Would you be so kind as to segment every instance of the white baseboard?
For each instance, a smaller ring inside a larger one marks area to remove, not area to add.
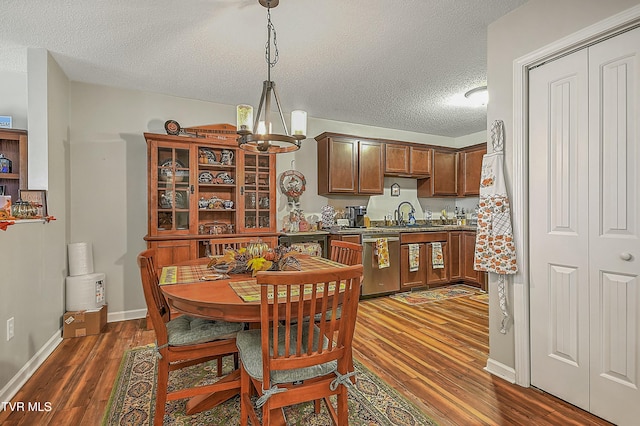
[[[11,401],[12,399],[33,374],[62,341],[61,330],[57,330],[54,334],[40,349],[18,372],[7,384],[0,392],[0,401]]]
[[[145,318],[147,313],[147,309],[138,309],[136,310],[126,311],[122,311],[118,312],[108,313],[107,320],[109,323],[135,319]]]
[[[484,370],[509,382],[515,384],[515,369],[490,358],[487,360],[487,364]]]

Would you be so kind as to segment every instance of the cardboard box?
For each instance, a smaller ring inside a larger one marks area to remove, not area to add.
[[[63,338],[82,337],[82,336],[100,334],[106,326],[107,322],[107,304],[98,310],[80,311],[70,311],[65,313],[63,319]]]

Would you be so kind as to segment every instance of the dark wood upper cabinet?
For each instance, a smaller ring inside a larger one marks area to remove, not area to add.
[[[433,166],[430,178],[419,180],[417,186],[418,197],[424,197],[457,196],[457,152],[454,150],[445,150],[433,149]]]
[[[353,137],[324,133],[317,137],[318,171],[318,195],[341,194],[382,194],[384,179],[384,152],[382,143]]]
[[[425,148],[407,144],[403,144],[385,143],[385,150],[386,155],[385,162],[385,175],[391,176],[410,177],[416,178],[429,176],[431,172],[432,160],[432,153],[433,149],[429,148]]]
[[[433,149],[411,146],[410,149],[410,174],[415,177],[428,176],[431,174],[432,168],[432,161]]]
[[[384,172],[383,168],[384,162],[384,146],[382,143],[361,140],[359,143],[359,153],[358,170],[359,185],[358,194],[370,194],[372,195],[383,194],[384,188]]]
[[[471,146],[459,151],[458,156],[459,161],[458,170],[458,196],[479,196],[479,191],[483,156],[487,153],[486,143]]]
[[[410,174],[410,148],[408,145],[392,144],[387,143],[385,146],[385,153],[386,157],[385,162],[385,175],[397,175],[401,176]]]

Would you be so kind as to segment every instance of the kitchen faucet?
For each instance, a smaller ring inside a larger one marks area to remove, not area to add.
[[[411,203],[407,201],[402,201],[398,206],[398,207],[394,213],[396,224],[401,226],[405,226],[405,223],[404,214],[401,210],[402,206],[406,204],[410,207],[409,218],[410,219],[413,215],[415,213],[415,209]]]

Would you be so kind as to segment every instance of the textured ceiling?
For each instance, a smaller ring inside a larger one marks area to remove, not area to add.
[[[467,105],[463,93],[486,83],[486,32],[488,24],[527,1],[518,0],[283,0],[272,12],[280,52],[279,62],[272,70],[284,111],[303,108],[313,117],[454,137],[486,129],[486,108]],[[264,58],[266,35],[266,10],[254,0],[35,0],[4,0],[0,17],[0,50],[9,51],[25,47],[47,48],[71,80],[160,93],[227,104],[250,103],[256,108],[267,67]]]

